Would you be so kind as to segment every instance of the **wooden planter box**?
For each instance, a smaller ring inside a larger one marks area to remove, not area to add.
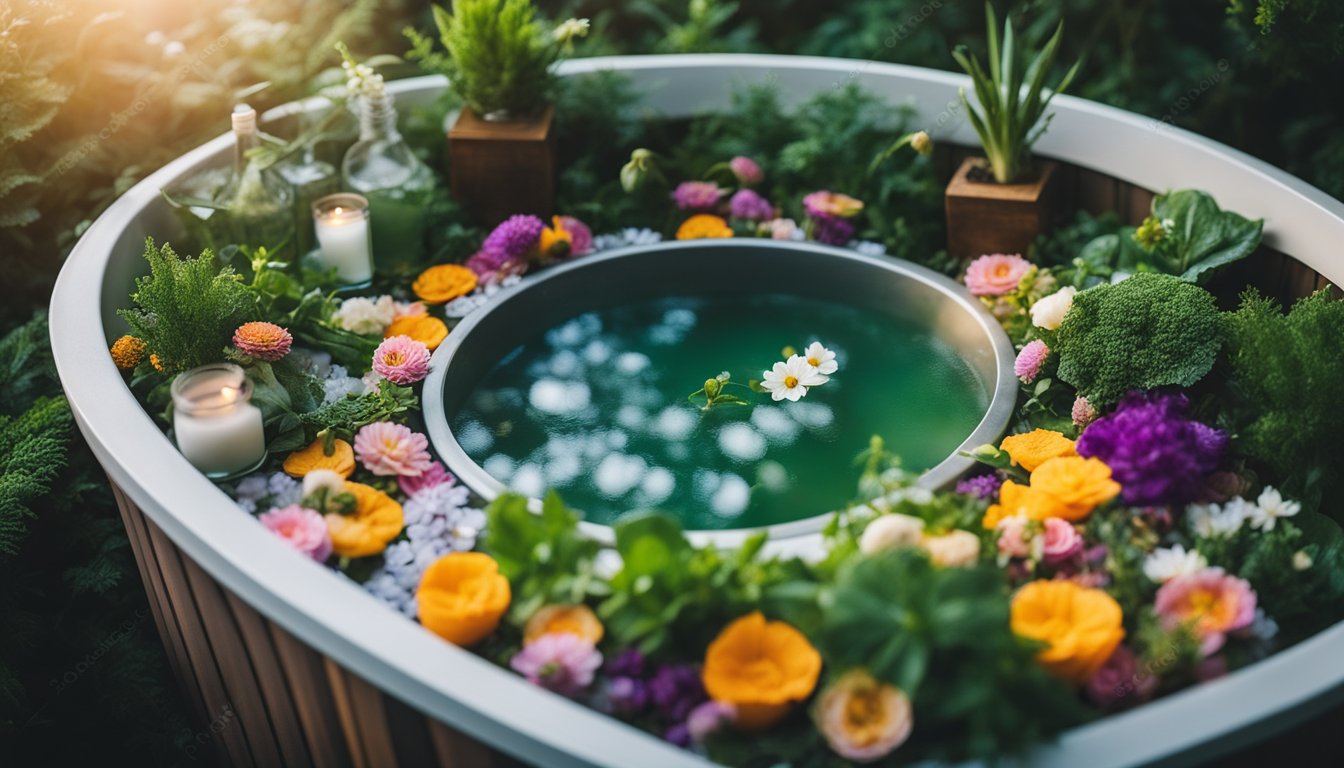
[[[1038,235],[1048,230],[1054,214],[1055,175],[1058,169],[1058,163],[1046,161],[1037,164],[1038,173],[1034,180],[1022,183],[1006,184],[972,179],[973,172],[986,170],[984,158],[968,157],[961,164],[946,187],[945,202],[949,255],[964,262],[986,254],[1025,254]]]
[[[549,105],[538,115],[528,119],[504,122],[485,121],[468,107],[464,108],[448,133],[448,174],[453,197],[466,208],[479,226],[489,229],[513,214],[534,214],[546,220],[554,213],[556,169],[554,130],[554,107]]]

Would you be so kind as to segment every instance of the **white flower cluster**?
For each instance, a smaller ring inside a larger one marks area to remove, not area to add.
[[[557,26],[553,32],[553,36],[556,42],[561,45],[567,45],[577,38],[587,37],[591,22],[587,19],[570,18]]]
[[[1190,575],[1198,572],[1209,566],[1206,558],[1194,548],[1187,552],[1182,545],[1177,544],[1171,547],[1156,549],[1147,556],[1142,567],[1146,576],[1155,583],[1163,583],[1180,576]]]
[[[383,77],[366,64],[356,64],[349,61],[343,61],[342,67],[347,79],[346,87],[349,95],[353,97],[360,96],[366,98],[382,96],[385,92],[385,86]]]
[[[481,510],[469,507],[469,493],[465,486],[450,482],[422,489],[410,497],[403,506],[406,539],[389,545],[384,554],[384,563],[364,585],[366,591],[412,618],[416,616],[417,608],[414,593],[426,568],[446,553],[472,550],[487,519]]]
[[[381,335],[393,321],[396,315],[397,306],[395,300],[390,296],[385,295],[375,299],[363,297],[357,297],[344,300],[332,318],[342,329],[361,335]]]
[[[1186,519],[1191,531],[1198,537],[1207,538],[1230,537],[1240,530],[1244,524],[1266,532],[1274,529],[1279,519],[1294,516],[1300,511],[1300,503],[1284,499],[1279,491],[1272,487],[1266,487],[1254,502],[1238,497],[1224,504],[1192,505],[1186,509]]]
[[[259,510],[264,511],[271,508],[288,506],[302,502],[302,488],[300,482],[282,472],[278,472],[271,474],[255,473],[241,479],[237,484],[233,495],[239,507],[250,514],[254,514]]]

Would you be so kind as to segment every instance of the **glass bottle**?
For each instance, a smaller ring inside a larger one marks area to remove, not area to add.
[[[289,184],[274,170],[248,157],[250,151],[262,146],[255,109],[241,105],[232,113],[232,124],[235,137],[234,172],[215,196],[215,202],[222,210],[210,219],[219,223],[211,229],[217,245],[236,244],[257,247],[263,246],[275,252],[293,248],[295,231],[294,193]]]
[[[375,267],[382,271],[401,271],[423,259],[426,209],[435,185],[433,173],[414,153],[397,129],[397,115],[390,96],[381,87],[367,91],[353,102],[359,116],[360,138],[346,153],[342,165],[346,187],[368,198]]]
[[[277,171],[292,187],[294,194],[295,238],[298,258],[302,259],[317,246],[312,221],[312,206],[318,199],[337,193],[340,187],[340,177],[334,166],[318,157],[317,142],[321,139],[321,135],[312,135],[306,140],[298,154],[279,164]],[[311,111],[302,114],[300,118],[300,137],[313,133],[315,119]]]

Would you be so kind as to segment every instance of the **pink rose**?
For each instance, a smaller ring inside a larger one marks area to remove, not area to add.
[[[1019,255],[992,254],[981,256],[970,263],[965,274],[965,283],[972,294],[978,296],[998,296],[1015,291],[1022,279],[1033,266]]]

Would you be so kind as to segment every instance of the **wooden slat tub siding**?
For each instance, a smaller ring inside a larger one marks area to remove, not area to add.
[[[441,768],[511,768],[524,765],[516,760],[494,752],[480,742],[476,741],[432,718],[425,718],[435,757],[435,764]]]
[[[327,657],[324,662],[342,724],[356,768],[397,768],[399,764],[391,736],[381,692],[360,678],[348,672]]]
[[[353,768],[354,763],[341,730],[335,726],[341,721],[334,696],[327,676],[323,657],[276,624],[267,621],[268,627],[287,686],[292,694],[300,723],[316,768]]]
[[[263,618],[230,592],[221,590],[238,630],[245,654],[250,662],[265,709],[268,722],[279,747],[285,766],[310,766],[315,762],[309,753],[302,726],[267,628],[267,623]]]

